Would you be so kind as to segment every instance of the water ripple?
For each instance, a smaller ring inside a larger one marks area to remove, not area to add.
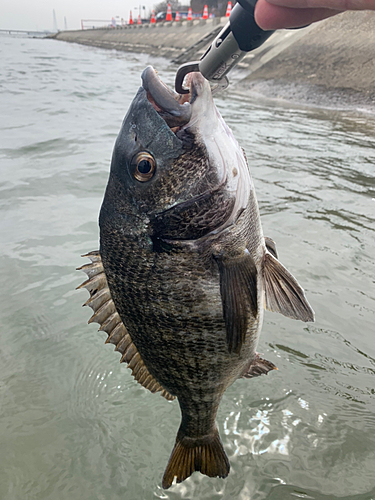
[[[140,387],[95,327],[86,324],[90,311],[80,307],[88,295],[74,288],[84,280],[76,271],[82,254],[98,248],[97,217],[108,174],[112,148],[124,115],[140,83],[141,70],[151,61],[170,85],[176,69],[144,54],[129,54],[43,40],[2,38],[2,90],[5,97],[0,103],[1,131],[0,228],[2,233],[0,264],[1,275],[0,414],[1,453],[7,457],[1,471],[0,498],[112,499],[279,500],[298,498],[321,500],[374,500],[375,437],[375,354],[373,338],[375,308],[373,243],[374,227],[374,162],[375,126],[372,118],[329,110],[303,110],[235,97],[229,92],[215,99],[246,153],[255,184],[265,233],[276,241],[281,261],[300,280],[316,313],[316,323],[308,326],[266,311],[259,351],[278,366],[279,371],[253,380],[238,380],[225,393],[218,414],[218,427],[231,462],[231,472],[227,479],[209,479],[198,474],[164,492],[160,482],[181,421],[177,401],[170,403]]]

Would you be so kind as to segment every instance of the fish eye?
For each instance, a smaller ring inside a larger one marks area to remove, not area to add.
[[[154,176],[156,168],[156,162],[154,158],[150,153],[146,152],[142,152],[137,154],[133,162],[131,162],[135,164],[135,170],[133,174],[136,179],[141,182],[145,182],[149,180]]]

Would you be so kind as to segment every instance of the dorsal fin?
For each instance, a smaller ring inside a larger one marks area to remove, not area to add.
[[[105,331],[108,335],[106,342],[116,345],[115,350],[120,352],[122,355],[120,362],[127,362],[132,374],[136,381],[153,393],[160,392],[162,396],[168,400],[176,399],[161,386],[149,372],[142,359],[117,311],[111,296],[101,259],[100,253],[97,251],[82,256],[90,258],[91,262],[77,269],[83,271],[87,274],[89,278],[76,289],[85,288],[90,292],[90,298],[85,302],[84,306],[88,305],[94,312],[93,316],[89,319],[88,323],[97,322],[100,326],[99,331]]]

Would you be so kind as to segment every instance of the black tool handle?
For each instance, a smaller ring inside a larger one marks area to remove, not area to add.
[[[229,19],[231,30],[241,51],[249,52],[255,49],[262,45],[273,33],[275,31],[263,31],[256,23],[254,17],[254,11],[257,0],[238,0],[238,2],[233,9]]]
[[[184,78],[188,72],[195,71],[200,71],[207,80],[217,83],[224,88],[229,84],[226,76],[241,60],[247,53],[259,47],[272,35],[274,31],[263,31],[256,23],[254,17],[254,11],[257,0],[239,0],[232,10],[229,21],[223,28],[208,48],[200,60],[182,65],[177,72],[175,86],[177,92],[183,94],[189,91],[182,86]]]

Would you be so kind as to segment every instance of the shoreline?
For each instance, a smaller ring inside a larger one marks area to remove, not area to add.
[[[261,95],[267,99],[281,100],[305,106],[351,110],[375,113],[375,12],[364,11],[360,12],[347,12],[299,30],[282,30],[275,32],[265,44],[247,55],[229,76],[231,82],[230,91],[239,95]],[[199,58],[227,22],[227,18],[216,18],[205,21],[201,20],[134,26],[121,29],[99,29],[61,32],[51,38],[58,40],[104,48],[133,52],[143,52],[169,59],[170,63],[176,65]]]
[[[189,59],[188,51],[194,51],[196,56],[204,51],[226,23],[226,18],[213,18],[215,19],[172,22],[165,22],[152,25],[148,24],[127,26],[116,28],[103,28],[60,32],[50,38],[73,43],[77,43],[107,49],[140,53],[141,52],[166,58],[171,61],[177,58],[181,58],[186,53],[185,60]]]
[[[308,83],[304,84],[280,80],[260,80],[248,86],[243,85],[240,87],[234,86],[230,86],[230,92],[239,97],[251,97],[254,99],[261,99],[270,103],[276,103],[282,105],[288,105],[293,104],[293,107],[313,109],[321,109],[358,114],[375,115],[375,101],[373,96],[367,96],[363,93],[353,91],[347,88],[339,89],[332,89]]]

